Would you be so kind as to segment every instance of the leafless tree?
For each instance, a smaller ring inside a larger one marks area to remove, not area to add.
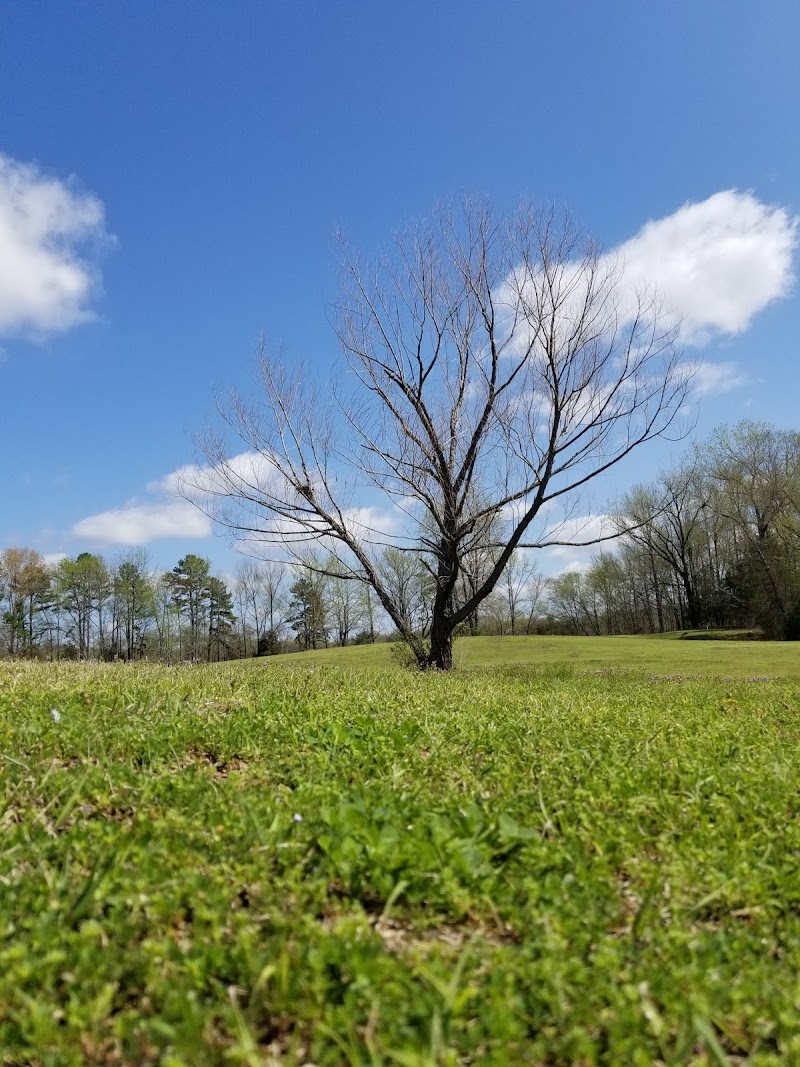
[[[494,590],[484,603],[493,625],[499,635],[509,634],[514,635],[528,630],[529,622],[532,623],[545,586],[545,579],[538,571],[534,560],[527,554],[515,552],[509,560],[501,578]]]
[[[527,589],[527,606],[528,610],[526,626],[526,633],[532,633],[538,616],[539,607],[545,593],[547,586],[547,578],[535,569],[529,579]]]
[[[537,571],[536,564],[530,557],[515,553],[510,557],[503,575],[502,584],[512,636],[516,635],[523,606],[529,600],[535,601],[530,613],[535,612],[535,604],[541,595],[541,577]]]
[[[283,613],[285,606],[283,588],[286,577],[286,568],[278,564],[266,562],[259,567],[259,587],[264,609],[264,618],[270,633],[277,634],[284,621]]]
[[[646,551],[654,564],[657,559],[667,566],[679,583],[685,602],[685,624],[692,628],[700,627],[701,613],[697,559],[706,538],[706,510],[708,506],[706,491],[695,467],[689,463],[662,474],[657,482],[650,486],[637,485],[624,494],[614,520],[618,528]]]
[[[340,646],[345,646],[364,619],[364,603],[360,588],[349,577],[347,572],[335,556],[325,562],[325,567],[333,576],[328,578],[326,592],[328,608],[334,624],[336,640]],[[343,571],[342,576],[337,573]]]
[[[586,484],[672,425],[687,392],[688,375],[681,364],[674,323],[663,316],[655,294],[629,289],[622,265],[605,255],[560,212],[523,207],[511,217],[497,218],[483,201],[467,201],[399,235],[392,251],[375,263],[364,263],[343,244],[344,284],[334,315],[344,362],[334,368],[329,387],[262,347],[256,396],[233,395],[219,408],[246,451],[232,452],[222,435],[208,431],[199,442],[206,463],[185,488],[239,536],[257,545],[278,544],[286,554],[310,540],[332,546],[351,580],[368,584],[422,667],[451,668],[453,633],[495,588],[516,548],[587,542],[561,535],[553,520]],[[387,543],[421,558],[435,586],[428,637],[412,629],[380,571],[379,560]],[[364,493],[382,493],[403,521],[392,537],[363,504]],[[464,563],[480,548],[493,561],[462,597]]]
[[[247,655],[247,637],[248,623],[252,624],[256,647],[266,633],[276,635],[283,622],[283,605],[282,589],[286,576],[286,568],[279,564],[260,561],[247,557],[237,566],[234,590],[241,624],[244,654]]]
[[[246,658],[248,654],[248,632],[254,634],[256,646],[260,636],[263,623],[261,618],[258,594],[259,575],[257,562],[246,557],[237,565],[234,584],[234,595],[236,600],[238,617],[241,628],[242,650]]]
[[[430,620],[430,576],[419,556],[394,547],[388,546],[377,562],[377,570],[382,583],[403,621],[405,630],[418,634],[426,635]]]

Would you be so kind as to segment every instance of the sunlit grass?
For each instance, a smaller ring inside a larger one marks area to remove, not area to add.
[[[800,678],[800,642],[718,640],[684,640],[681,633],[662,635],[602,637],[554,637],[522,636],[461,638],[455,644],[455,660],[457,667],[466,668],[519,664],[533,667],[569,666],[580,670],[603,669],[638,669],[665,675],[676,673],[737,678],[768,676],[775,677]],[[391,645],[382,644],[328,649],[273,657],[267,662],[275,664],[298,664],[306,661],[321,665],[362,667],[392,665]]]
[[[6,1064],[511,1064],[800,1063],[800,703],[797,683],[654,678],[654,660],[643,673],[610,673],[625,657],[577,672],[562,663],[560,643],[506,638],[494,647],[551,649],[551,666],[466,669],[452,676],[415,676],[392,669],[327,669],[301,660],[174,669],[157,666],[0,665],[0,1047]],[[686,643],[661,642],[680,657],[709,651]],[[667,673],[690,672],[683,658]]]

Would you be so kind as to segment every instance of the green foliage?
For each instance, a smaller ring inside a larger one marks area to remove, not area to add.
[[[79,657],[83,659],[89,655],[92,637],[92,621],[94,614],[102,614],[102,608],[110,593],[110,578],[108,568],[103,557],[83,551],[75,559],[65,558],[59,562],[56,573],[56,591],[60,605],[71,619],[77,643]]]
[[[202,659],[209,661],[223,659],[223,648],[227,648],[232,637],[235,618],[231,594],[223,580],[210,574],[210,560],[189,554],[181,560],[167,577],[174,605],[187,625],[187,657],[193,662]]]
[[[800,603],[792,606],[788,612],[786,617],[783,635],[786,641],[800,641]]]
[[[200,648],[206,626],[209,597],[210,561],[206,559],[190,553],[174,567],[168,579],[171,587],[174,604],[188,625],[188,656],[193,662],[200,657]]]
[[[208,604],[208,660],[220,660],[222,647],[229,642],[233,634],[236,617],[233,611],[232,596],[225,583],[222,579],[213,576],[208,578],[207,584]]]
[[[147,628],[155,613],[155,594],[152,580],[146,569],[146,556],[135,551],[120,562],[114,576],[114,592],[116,597],[118,613],[121,617],[122,644],[121,653],[128,660],[142,657],[145,648]]]
[[[762,1067],[800,1062],[800,942],[799,697],[797,683],[659,679],[646,674],[516,666],[438,674],[319,668],[297,656],[284,668],[276,660],[174,669],[148,664],[0,664],[0,1049],[5,1063],[286,1064],[716,1064],[745,1062]],[[653,638],[646,644],[671,648],[674,662],[709,649]],[[732,642],[735,656],[752,649]]]
[[[327,632],[326,606],[324,596],[324,583],[320,576],[310,573],[298,579],[290,588],[291,598],[287,623],[295,633],[301,650],[317,649],[326,642]]]
[[[392,663],[404,670],[413,671],[421,670],[420,664],[417,656],[409,644],[398,637],[389,644],[390,655]],[[429,643],[423,640],[420,643],[424,649],[429,650]]]
[[[0,551],[0,604],[5,603],[7,609],[0,614],[6,628],[6,646],[10,654],[34,655],[42,630],[37,624],[38,617],[49,605],[51,600],[50,577],[43,558],[35,550],[13,547]]]
[[[360,630],[355,635],[352,640],[353,645],[370,645],[375,643],[375,633],[368,630]]]
[[[561,615],[581,632],[642,632],[680,627],[716,626],[749,628],[757,626],[770,637],[788,639],[800,631],[794,617],[800,598],[800,509],[800,433],[746,420],[731,427],[719,427],[706,442],[697,443],[681,465],[661,473],[654,484],[633,486],[618,502],[616,518],[617,528],[631,532],[616,548],[617,575],[597,560],[577,582],[579,596],[570,601],[574,612]]]
[[[279,634],[274,629],[270,629],[259,637],[257,642],[256,657],[278,655],[281,646]]]

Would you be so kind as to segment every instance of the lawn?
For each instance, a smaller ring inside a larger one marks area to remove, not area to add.
[[[800,679],[800,642],[721,640],[684,640],[682,631],[665,635],[597,637],[557,637],[521,636],[464,638],[456,641],[454,659],[460,668],[507,666],[511,664],[553,667],[569,666],[581,671],[596,669],[638,669],[663,675],[685,674],[748,679],[768,676]],[[392,664],[391,645],[383,644],[327,649],[274,657],[268,661],[275,665],[298,665],[304,661],[327,666],[388,666]]]
[[[390,668],[327,667],[304,658],[200,667],[0,664],[0,1063],[28,1065],[438,1064],[800,1064],[800,685],[791,679],[747,681],[748,676],[798,673],[784,647],[732,643],[734,656],[701,643],[658,641],[609,639],[570,667],[565,643],[502,638],[493,655],[539,648],[544,666],[477,666],[490,644],[464,640],[466,669],[451,676],[418,676]],[[715,673],[742,676],[737,680],[657,676],[700,672],[710,656]],[[385,646],[346,652],[345,661],[385,654]]]

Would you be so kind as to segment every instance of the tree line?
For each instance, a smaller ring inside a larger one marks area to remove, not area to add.
[[[720,628],[759,629],[767,638],[800,639],[800,433],[762,423],[744,422],[719,429],[706,441],[694,446],[682,462],[664,471],[650,483],[634,486],[617,501],[611,519],[621,536],[613,551],[599,553],[585,572],[565,573],[549,583],[550,612],[558,627],[568,632],[587,634],[658,632],[681,629]]]
[[[0,654],[23,658],[121,660],[157,659],[169,663],[214,661],[385,640],[397,635],[370,589],[350,581],[333,556],[308,554],[302,566],[244,558],[230,581],[211,573],[210,560],[188,553],[169,571],[154,570],[144,549],[133,549],[112,560],[87,551],[48,565],[36,550],[12,546],[0,552]],[[501,589],[487,602],[480,622],[475,620],[474,632],[523,633],[532,630],[546,582],[529,559],[515,558],[509,566]],[[433,585],[421,560],[389,546],[380,561],[381,575],[398,602],[409,627],[424,636],[429,630],[432,614]]]
[[[2,647],[9,655],[32,658],[67,659],[134,660],[152,656],[169,662],[225,659],[234,653],[235,621],[231,593],[225,581],[211,574],[209,560],[188,553],[170,572],[154,572],[144,549],[132,549],[111,563],[99,554],[84,552],[48,565],[39,553],[29,548],[11,547],[0,552],[0,594]]]

